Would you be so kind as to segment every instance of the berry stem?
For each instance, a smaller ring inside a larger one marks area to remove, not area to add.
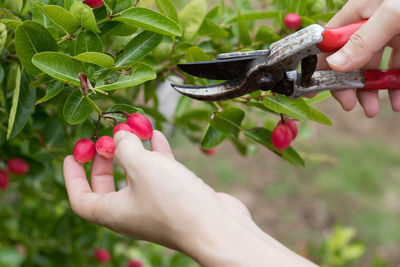
[[[119,123],[116,118],[107,116],[104,116],[104,119],[109,119],[113,120],[116,125],[119,124]]]
[[[127,117],[131,116],[130,115],[129,113],[122,111],[112,111],[108,112],[103,112],[102,115],[111,114],[121,114]]]
[[[283,114],[281,113],[280,115],[282,124],[285,125],[285,120]]]
[[[102,115],[102,111],[98,105],[88,96],[85,96],[85,97],[92,106],[96,111],[99,115]]]
[[[103,115],[99,115],[96,127],[95,132],[92,138],[93,141],[97,139],[98,138],[97,134],[98,134],[99,127],[102,116]]]

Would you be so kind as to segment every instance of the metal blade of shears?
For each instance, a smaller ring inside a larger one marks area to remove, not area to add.
[[[184,95],[194,99],[208,101],[218,101],[231,99],[245,94],[247,93],[240,89],[242,85],[242,80],[237,79],[235,80],[231,80],[220,84],[205,86],[198,86],[178,85],[172,84],[172,87],[178,92]]]
[[[244,57],[224,59],[211,61],[206,61],[190,63],[180,64],[178,66],[181,70],[191,75],[201,78],[212,80],[229,80],[236,79],[241,76],[247,71],[247,66],[257,57],[252,56],[248,57]]]

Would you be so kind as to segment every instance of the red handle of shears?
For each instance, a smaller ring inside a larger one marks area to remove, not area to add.
[[[392,89],[400,89],[400,69],[394,69],[392,70],[363,70],[365,78],[365,86],[362,90],[369,90]]]
[[[345,26],[334,28],[327,28],[323,34],[323,41],[319,43],[318,48],[323,52],[335,52],[339,50],[349,41],[351,36],[360,29],[363,24],[367,21],[365,20]],[[392,89],[400,89],[400,70],[363,70],[365,78],[365,86],[362,90],[369,90]]]
[[[323,34],[323,41],[318,44],[318,48],[323,52],[335,52],[342,48],[350,39],[351,36],[360,29],[362,25],[366,22],[366,20],[362,21],[345,26],[334,28],[327,28]]]

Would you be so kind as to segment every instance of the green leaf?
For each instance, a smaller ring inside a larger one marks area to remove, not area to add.
[[[267,19],[278,18],[280,17],[282,13],[277,11],[253,11],[249,12],[243,12],[242,16],[244,17],[246,21],[250,21],[263,20]],[[237,21],[238,16],[235,16],[227,21],[227,24],[229,24]]]
[[[103,51],[103,46],[101,38],[95,33],[91,31],[82,31],[84,32],[80,32],[77,38],[75,45],[75,55],[80,54],[86,52],[97,52],[102,53]]]
[[[291,147],[283,151],[276,150],[272,143],[271,138],[271,134],[272,132],[266,129],[262,128],[255,128],[251,129],[244,130],[244,134],[251,139],[260,144],[275,152],[278,155],[292,164],[299,167],[305,167],[305,164],[303,160],[296,151],[292,148]]]
[[[19,73],[16,76],[16,81],[15,88],[13,94],[12,104],[10,112],[8,124],[7,139],[12,139],[20,133],[23,129],[29,120],[33,111],[34,107],[34,103],[36,95],[36,89],[30,90],[29,85],[30,82],[28,76],[24,74],[21,81],[21,73],[19,69]]]
[[[263,25],[261,25],[256,35],[255,40],[256,42],[260,42],[264,44],[271,44],[281,39],[279,35],[272,29],[270,27]]]
[[[9,28],[13,30],[16,30],[17,27],[23,23],[21,20],[13,19],[1,19],[0,21],[3,23]]]
[[[199,30],[199,35],[201,36],[205,36],[219,38],[226,38],[229,36],[229,32],[226,31],[222,29],[214,22],[211,19],[205,18],[202,25]]]
[[[251,45],[252,41],[249,33],[249,29],[248,29],[246,20],[242,14],[238,11],[237,19],[239,32],[240,43],[245,46],[247,46]]]
[[[143,110],[140,108],[125,104],[113,104],[115,105],[111,105],[107,110],[108,111],[121,111],[126,112],[130,114],[134,113],[138,113],[145,114]]]
[[[179,14],[179,20],[183,30],[185,40],[191,40],[196,34],[200,28],[207,13],[207,1],[201,0],[192,0],[183,8]]]
[[[63,90],[64,86],[65,85],[61,82],[57,80],[54,80],[47,84],[46,85],[46,95],[36,102],[36,104],[39,104],[50,100],[55,97]]]
[[[176,10],[171,0],[156,0],[157,6],[161,13],[165,16],[169,18],[177,23],[179,23],[178,15]]]
[[[282,95],[277,95],[274,97],[265,97],[263,101],[264,106],[269,109],[278,113],[282,113],[301,120],[313,120],[320,123],[327,125],[333,125],[329,118],[319,111],[307,104],[307,102],[302,98],[294,100]]]
[[[231,134],[236,137],[238,137],[238,135],[241,129],[241,124],[245,116],[245,113],[240,109],[232,107],[227,107],[224,111],[216,113],[215,114],[210,123],[213,128],[223,133],[227,134]]]
[[[146,65],[140,65],[135,72],[134,72],[129,76],[121,75],[118,81],[114,83],[110,84],[104,84],[96,85],[96,89],[106,91],[110,91],[115,90],[132,87],[143,83],[147,81],[155,79],[157,76],[155,70],[150,67]]]
[[[318,14],[311,16],[311,19],[317,21],[327,22],[331,20],[336,13],[332,12],[333,13],[326,13]]]
[[[79,77],[79,73],[87,73],[87,72],[83,64],[79,61],[67,55],[56,52],[42,52],[34,56],[32,60],[33,64],[41,70],[50,76],[58,80],[69,83],[74,86],[81,87]]]
[[[282,95],[277,95],[273,97],[265,97],[263,101],[263,103],[265,107],[278,113],[282,113],[301,120],[306,120],[308,116],[307,115],[309,111],[308,106],[304,101],[305,100],[301,99],[293,100],[289,98]]]
[[[90,102],[87,98],[87,96],[82,95],[82,93],[79,89],[75,89],[69,96],[66,101],[64,107],[63,112],[64,118],[66,122],[72,125],[78,124],[86,120],[92,112],[93,108]]]
[[[40,74],[41,72],[32,62],[33,56],[41,52],[50,51],[57,51],[57,43],[50,33],[43,26],[38,23],[31,21],[25,21],[22,25],[18,26],[18,27],[15,33],[15,48],[18,56],[22,64],[30,74],[34,76]]]
[[[161,35],[153,32],[145,31],[138,35],[127,44],[124,48],[122,53],[118,55],[116,62],[116,66],[132,66],[141,60],[149,53],[161,43],[162,39]]]
[[[244,12],[247,11],[252,11],[253,9],[249,0],[235,0],[233,1],[238,11],[239,10],[244,11]]]
[[[19,14],[21,12],[23,5],[23,0],[4,0],[4,6],[9,9],[13,12]]]
[[[8,35],[7,31],[6,26],[5,24],[0,22],[0,55],[3,50],[5,44],[7,40],[7,35]]]
[[[113,105],[108,107],[107,111],[119,111],[126,112],[130,114],[135,113],[139,113],[145,115],[146,115],[143,109],[129,105],[125,104],[115,104]],[[126,120],[126,116],[123,115],[118,113],[115,113],[111,114],[107,114],[107,116],[117,119],[120,122],[125,122]]]
[[[331,97],[332,96],[330,91],[321,91],[315,96],[311,98],[306,98],[304,99],[309,105],[314,103],[319,102],[326,99]]]
[[[115,21],[120,21],[142,29],[166,35],[177,36],[182,36],[182,31],[178,24],[172,20],[164,16],[159,13],[147,8],[139,7],[134,7],[124,11],[121,15],[112,19]]]
[[[197,47],[192,47],[188,49],[186,53],[186,62],[189,63],[195,62],[206,61],[211,60],[211,57],[206,54],[201,48]],[[198,78],[196,76],[195,80],[199,83],[206,86],[207,82],[205,79]]]
[[[0,251],[0,265],[3,266],[16,267],[20,266],[24,263],[26,256],[23,255],[15,249],[13,248],[7,248],[2,247],[2,248]],[[13,1],[15,0],[10,0]]]
[[[70,11],[78,20],[81,26],[88,30],[99,33],[100,31],[97,26],[96,19],[94,14],[91,8],[87,5],[80,2],[75,2],[71,7]]]
[[[314,108],[311,106],[309,106],[309,111],[308,118],[319,123],[324,124],[330,126],[332,126],[332,123],[330,119],[324,114],[318,110]]]
[[[316,21],[310,18],[305,16],[301,16],[302,26],[302,27],[306,27],[312,25],[312,24],[316,24]]]
[[[112,68],[114,65],[114,59],[110,56],[106,54],[97,52],[85,52],[75,56],[74,58],[80,61],[84,62],[91,63],[107,68]]]
[[[211,127],[211,125],[208,125],[202,137],[201,142],[201,147],[204,149],[211,149],[217,146],[223,142],[226,139],[227,135]]]
[[[78,19],[70,12],[63,8],[59,6],[53,5],[40,5],[41,8],[44,14],[54,23],[62,30],[66,33],[71,35],[73,34],[79,29],[80,25]]]
[[[211,57],[206,54],[201,48],[197,47],[192,47],[188,49],[186,53],[186,62],[189,63],[204,61],[207,61],[211,59]]]
[[[101,27],[101,38],[104,39],[108,36],[130,36],[134,34],[138,29],[138,28],[128,24],[116,21],[110,21],[106,23]]]

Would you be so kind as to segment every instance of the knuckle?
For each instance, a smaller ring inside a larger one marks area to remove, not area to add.
[[[367,50],[368,48],[367,42],[366,41],[362,33],[358,32],[357,32],[351,36],[349,42],[351,49],[355,52],[359,51],[360,49],[363,50]]]

